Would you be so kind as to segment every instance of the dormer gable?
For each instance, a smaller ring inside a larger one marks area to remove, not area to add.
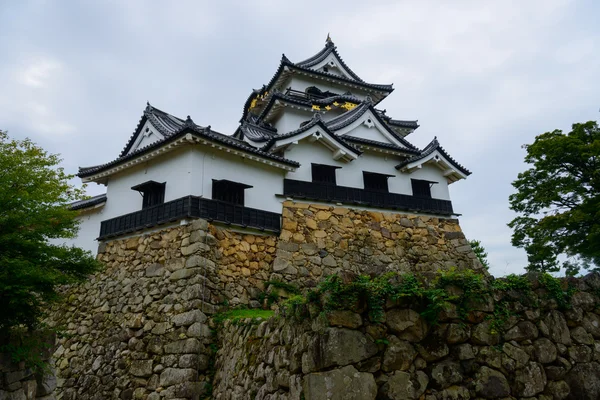
[[[472,173],[467,169],[451,157],[439,143],[436,137],[432,142],[427,145],[420,154],[404,161],[400,164],[396,166],[396,169],[409,174],[423,167],[423,165],[429,164],[437,167],[443,171],[443,175],[447,180],[449,184],[457,181],[461,179],[464,179]]]
[[[127,154],[131,154],[137,150],[145,147],[160,140],[164,140],[164,137],[152,123],[151,121],[147,120],[141,129],[134,142],[131,146]]]
[[[290,132],[284,135],[280,135],[269,140],[262,150],[275,153],[286,149],[299,143],[300,141],[307,140],[312,143],[323,145],[331,151],[333,159],[348,162],[357,159],[362,152],[330,131],[317,113],[314,117],[298,130]]]
[[[178,130],[184,125],[185,121],[172,115],[162,111],[154,107],[147,103],[146,107],[135,130],[119,156],[123,157],[158,141],[162,140],[166,137],[171,135]]]
[[[380,117],[376,110],[373,108],[373,104],[368,99],[355,108],[331,120],[326,123],[327,127],[337,135],[344,137],[349,137],[383,143],[386,145],[393,145],[400,149],[405,150],[410,153],[417,153],[418,149],[416,148],[390,128]]]

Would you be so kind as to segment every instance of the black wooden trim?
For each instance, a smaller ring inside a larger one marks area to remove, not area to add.
[[[186,218],[201,218],[217,222],[277,233],[280,231],[281,221],[281,214],[232,204],[220,201],[193,196],[186,196],[181,198],[107,220],[101,222],[99,240],[106,239],[130,233],[163,224],[180,220]]]
[[[454,214],[451,202],[447,200],[428,198],[422,198],[409,195],[382,192],[342,186],[332,185],[288,179],[284,179],[284,196],[295,198],[337,202],[375,207],[379,208],[436,214],[450,215]]]

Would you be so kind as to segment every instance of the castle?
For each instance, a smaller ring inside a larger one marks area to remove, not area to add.
[[[80,168],[78,175],[83,181],[106,185],[106,193],[72,204],[73,209],[80,210],[81,225],[79,235],[70,243],[96,253],[98,242],[181,223],[198,218],[237,229],[278,234],[281,230],[282,203],[287,200],[329,203],[362,209],[451,218],[455,215],[448,189],[449,184],[465,178],[471,173],[451,157],[435,138],[422,150],[414,146],[405,138],[419,127],[417,121],[394,119],[378,106],[393,90],[392,85],[367,83],[351,70],[341,57],[329,36],[323,49],[305,61],[293,62],[283,55],[278,68],[269,83],[252,92],[245,103],[239,126],[233,135],[220,134],[208,126],[200,126],[189,117],[179,118],[148,104],[136,128],[118,158],[101,165]]]

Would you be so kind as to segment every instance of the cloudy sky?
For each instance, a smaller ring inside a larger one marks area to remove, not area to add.
[[[299,1],[122,1],[0,1],[0,127],[19,139],[28,136],[51,152],[62,154],[67,171],[115,159],[136,126],[147,101],[179,117],[191,115],[195,122],[229,134],[234,132],[249,91],[269,81],[283,53],[296,62],[320,50],[329,31],[344,60],[365,80],[377,83],[394,83],[396,91],[380,105],[396,119],[418,119],[422,126],[408,138],[421,148],[435,136],[456,159],[474,172],[470,179],[451,185],[453,203],[467,237],[481,240],[488,251],[494,275],[521,272],[526,262],[524,251],[510,247],[508,197],[512,190],[511,183],[524,168],[522,144],[531,143],[536,135],[556,128],[567,130],[572,123],[600,119],[600,4],[593,1],[542,0],[512,1]],[[90,195],[103,192],[102,186],[89,186]]]

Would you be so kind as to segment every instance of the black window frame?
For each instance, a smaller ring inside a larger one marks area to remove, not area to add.
[[[311,174],[312,182],[315,183],[325,184],[333,186],[337,186],[336,170],[342,167],[329,165],[324,164],[312,163],[311,166]]]
[[[244,206],[245,204],[245,190],[253,187],[253,186],[238,182],[222,179],[212,179],[212,199],[235,205]]]
[[[160,183],[152,180],[134,186],[130,189],[140,192],[142,196],[142,209],[145,209],[162,204],[164,203],[166,188],[166,182]]]
[[[438,182],[435,182],[426,180],[416,179],[411,179],[411,184],[413,196],[423,198],[432,198],[431,191],[431,187]]]
[[[365,190],[374,191],[385,193],[389,193],[389,189],[388,178],[395,176],[393,175],[385,174],[363,171],[363,184]]]

